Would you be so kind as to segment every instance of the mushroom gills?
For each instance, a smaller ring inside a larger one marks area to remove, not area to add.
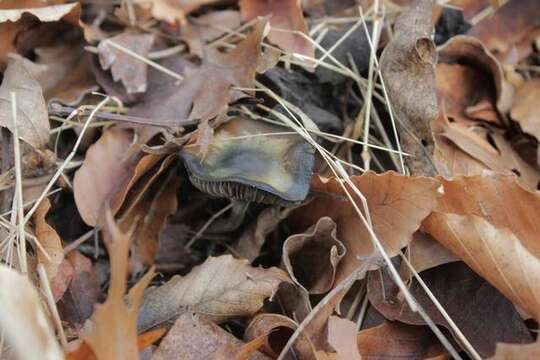
[[[286,206],[291,206],[302,202],[308,194],[312,169],[314,162],[314,150],[303,138],[297,135],[274,134],[287,129],[258,121],[237,117],[218,128],[204,158],[198,146],[189,146],[184,148],[180,152],[192,184],[200,190],[213,196],[222,197],[243,201]]]

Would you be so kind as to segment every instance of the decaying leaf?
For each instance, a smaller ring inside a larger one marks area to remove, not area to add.
[[[533,136],[538,140],[540,140],[540,111],[537,100],[540,98],[540,78],[535,78],[524,83],[516,92],[510,113],[512,118],[518,122],[523,130]]]
[[[433,212],[424,223],[424,228],[435,238],[447,247],[516,304],[535,318],[540,318],[540,289],[537,285],[540,280],[540,259],[529,252],[512,232],[504,228],[498,229],[483,218],[472,215],[462,215]]]
[[[56,339],[48,318],[37,292],[27,277],[4,265],[0,265],[0,303],[0,326],[7,342],[13,349],[19,359],[37,359],[58,360],[63,359],[62,351]]]
[[[301,2],[297,0],[240,0],[240,8],[243,20],[248,21],[252,20],[258,17],[268,16],[270,25],[272,29],[268,35],[268,39],[280,47],[286,52],[290,54],[299,54],[310,58],[314,58],[314,46],[308,39],[308,28],[302,12]],[[308,61],[304,67],[311,69]],[[303,36],[299,33],[305,34]]]
[[[67,288],[71,279],[69,275],[67,277],[63,276],[58,277],[61,265],[64,261],[64,254],[62,241],[55,230],[47,223],[45,217],[50,209],[51,205],[49,200],[46,198],[41,202],[34,215],[35,230],[35,234],[43,249],[47,253],[48,257],[40,251],[37,252],[38,262],[43,264],[46,271],[48,280],[51,284],[53,295],[56,300],[60,299]]]
[[[217,257],[210,257],[202,264],[194,269],[185,277],[176,276],[163,285],[150,289],[145,295],[141,308],[138,325],[139,330],[144,330],[165,322],[169,322],[185,312],[191,310],[208,317],[214,321],[220,322],[235,317],[252,315],[261,308],[264,300],[273,296],[281,282],[290,281],[287,275],[281,270],[276,268],[264,269],[251,267],[247,260],[238,260],[229,255],[224,255]]]
[[[435,46],[431,39],[433,28],[431,16],[432,12],[432,0],[416,0],[405,10],[401,13],[394,25],[395,32],[393,37],[384,50],[380,62],[381,69],[392,107],[397,116],[398,127],[402,145],[404,150],[413,156],[405,158],[410,171],[414,175],[433,175],[437,173],[431,158],[433,142],[429,123],[436,118],[439,112],[436,95],[435,68],[437,57]]]
[[[120,46],[143,57],[146,57],[154,42],[154,35],[150,34],[124,33],[102,41],[101,41],[98,47],[98,52],[100,63],[103,69],[107,70],[110,68],[114,81],[122,81],[128,93],[138,93],[145,92],[147,87],[147,64],[122,50],[116,47]]]
[[[393,172],[388,172],[379,175],[372,172],[367,172],[360,176],[352,176],[351,180],[367,200],[374,232],[382,243],[389,256],[394,256],[412,240],[412,236],[419,227],[421,222],[435,207],[437,202],[439,183],[435,180],[423,177],[406,177]],[[370,235],[347,197],[338,180],[330,179],[315,178],[312,183],[312,190],[323,193],[305,206],[298,209],[293,215],[291,223],[300,228],[306,229],[323,216],[327,216],[333,219],[337,226],[337,238],[345,245],[346,253],[339,265],[335,282],[341,281],[361,263],[361,259],[370,256],[373,252],[373,248]],[[361,209],[362,204],[359,198],[353,194],[353,198]]]
[[[178,318],[153,355],[152,359],[159,360],[163,360],[175,358],[188,360],[209,359],[225,359],[223,352],[227,351],[229,346],[236,347],[242,345],[242,342],[229,333],[224,330],[204,316],[191,312],[186,312]],[[249,359],[255,360],[269,359],[265,356],[257,353],[249,357]]]
[[[336,316],[331,316],[328,321],[328,339],[329,343],[336,351],[338,357],[342,359],[359,360],[361,359],[357,343],[357,337],[356,324],[348,319],[340,318]]]
[[[444,349],[430,329],[426,326],[417,326],[396,322],[391,322],[387,321],[381,325],[363,330],[358,333],[358,348],[362,357],[370,359],[375,358],[392,358],[396,357],[411,358],[431,358],[445,353]]]
[[[495,350],[495,344],[499,342],[520,343],[528,343],[532,340],[528,330],[513,304],[509,301],[490,284],[461,262],[452,262],[424,271],[420,275],[427,286],[476,351],[483,357],[491,356]],[[403,300],[398,288],[385,271],[373,271],[368,276],[368,294],[371,304],[390,321],[399,321],[413,325],[426,325],[419,313],[412,312],[408,306]],[[449,325],[415,279],[408,288],[410,292],[434,322],[450,330]]]
[[[253,88],[256,71],[261,58],[261,42],[264,35],[265,22],[258,22],[250,35],[240,43],[231,51],[227,53],[221,53],[214,49],[209,52],[199,68],[186,71],[184,79],[179,83],[165,87],[161,87],[152,94],[144,98],[142,102],[131,110],[132,115],[171,122],[171,126],[179,125],[186,119],[206,121],[222,113],[229,103],[245,95],[232,87]]]
[[[13,122],[11,92],[16,93],[17,117],[17,128],[19,137],[26,142],[36,148],[42,148],[48,143],[50,127],[47,108],[41,87],[25,66],[25,62],[21,59],[11,59],[5,72],[2,83],[0,87],[0,126],[13,130]]]
[[[534,38],[534,30],[539,30],[539,25],[536,20],[540,15],[540,11],[538,4],[535,0],[521,0],[519,1],[509,1],[501,7],[491,16],[486,18],[470,30],[467,34],[477,37],[486,45],[489,50],[496,52],[498,57],[503,59],[510,56],[512,51],[518,54],[514,56],[516,62],[527,56],[532,50],[530,44]]]
[[[110,255],[111,269],[111,278],[106,302],[96,305],[92,319],[94,323],[94,328],[84,334],[84,341],[89,344],[98,359],[110,360],[123,358],[134,359],[138,358],[137,337],[137,319],[141,300],[144,290],[154,275],[153,269],[147,272],[141,280],[131,288],[126,297],[125,293],[127,286],[126,279],[128,268],[128,260],[131,234],[122,233],[115,223],[109,210],[106,216],[107,227],[105,241]]]
[[[282,259],[284,265],[293,281],[307,289],[310,294],[319,294],[324,293],[331,289],[334,282],[337,267],[341,259],[345,254],[346,250],[343,244],[336,236],[336,225],[332,219],[328,217],[324,217],[316,221],[318,222],[303,233],[290,236],[284,243]]]

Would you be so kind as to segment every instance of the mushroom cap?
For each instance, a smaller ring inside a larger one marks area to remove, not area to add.
[[[297,203],[303,201],[308,194],[314,159],[314,148],[300,136],[295,134],[287,135],[280,134],[272,135],[274,133],[287,131],[287,128],[245,118],[236,117],[217,129],[204,159],[199,146],[187,146],[180,151],[180,155],[183,159],[193,184],[202,190],[215,196],[230,197],[241,200],[269,203]]]

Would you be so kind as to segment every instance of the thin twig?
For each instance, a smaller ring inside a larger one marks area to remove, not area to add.
[[[57,329],[61,344],[65,349],[67,346],[67,340],[61,321],[54,297],[51,290],[50,283],[44,266],[42,263],[38,263],[37,269],[39,276],[40,284],[45,296],[46,301],[53,319],[54,324]]]

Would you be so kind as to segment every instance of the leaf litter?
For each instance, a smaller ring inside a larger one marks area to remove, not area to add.
[[[492,358],[497,359],[537,358],[540,346],[536,338],[540,316],[539,139],[539,62],[540,27],[534,1],[453,0],[442,6],[429,0],[380,1],[167,1],[127,1],[112,3],[25,0],[0,3],[0,172],[0,249],[2,281],[0,327],[5,337],[0,346],[2,358],[97,359],[139,358],[232,359]],[[304,189],[293,197],[282,189]],[[285,174],[306,174],[297,180]]]

